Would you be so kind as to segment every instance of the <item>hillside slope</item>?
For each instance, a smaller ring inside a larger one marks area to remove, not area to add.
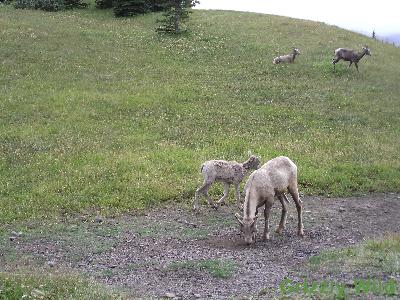
[[[52,13],[18,10],[2,6],[0,24],[0,89],[0,222],[55,215],[92,209],[114,213],[170,199],[189,201],[200,182],[199,167],[204,160],[216,158],[241,161],[246,159],[248,150],[261,156],[263,161],[278,155],[288,155],[298,164],[301,192],[308,194],[345,195],[376,191],[400,191],[400,108],[399,103],[400,49],[374,41],[364,36],[315,22],[250,13],[210,11],[195,11],[191,16],[192,33],[176,38],[159,36],[154,31],[156,14],[127,19],[115,19],[110,11],[87,10]],[[360,49],[365,43],[372,49],[372,55],[360,61],[360,73],[341,62],[333,74],[331,61],[335,47]],[[272,58],[279,54],[289,53],[292,47],[298,47],[302,53],[293,65],[272,65]],[[220,193],[220,187],[214,187],[213,194]]]

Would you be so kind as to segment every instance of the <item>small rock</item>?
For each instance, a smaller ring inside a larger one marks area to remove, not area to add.
[[[196,293],[192,295],[196,298],[201,298],[201,295]]]
[[[168,292],[166,293],[165,293],[164,297],[167,298],[171,299],[176,297],[176,294]]]
[[[339,207],[339,212],[343,212],[347,210],[343,207]]]
[[[11,236],[9,237],[10,241],[14,241],[16,238],[16,236]]]
[[[103,218],[99,216],[96,216],[94,220],[96,223],[102,223],[103,222]]]
[[[49,267],[54,267],[55,265],[55,261],[48,261],[47,264]]]
[[[42,291],[38,289],[33,289],[35,290],[32,290],[31,294],[34,298],[39,299],[44,299],[45,295],[46,294]]]

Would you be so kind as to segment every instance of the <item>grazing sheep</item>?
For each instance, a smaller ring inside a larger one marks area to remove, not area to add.
[[[240,206],[240,195],[239,186],[244,177],[249,170],[254,170],[259,167],[260,161],[258,157],[251,155],[247,161],[243,163],[239,163],[234,161],[214,160],[207,161],[201,165],[201,172],[204,177],[204,182],[202,186],[196,190],[194,204],[194,210],[197,210],[199,193],[203,193],[207,199],[209,204],[217,210],[217,207],[211,200],[210,196],[208,194],[208,190],[215,181],[219,181],[223,183],[224,187],[224,193],[222,198],[218,202],[218,204],[223,204],[228,194],[230,184],[234,184],[235,188],[237,202]]]
[[[297,182],[297,167],[288,157],[280,156],[269,161],[260,168],[251,174],[245,186],[245,197],[243,217],[242,219],[238,213],[236,216],[241,226],[241,230],[243,233],[246,244],[251,244],[255,242],[256,230],[257,209],[265,205],[264,213],[265,219],[265,227],[263,235],[263,240],[269,240],[269,218],[270,210],[274,202],[276,195],[282,204],[282,210],[281,219],[276,231],[279,233],[284,229],[286,220],[287,212],[286,202],[288,202],[284,193],[288,189],[296,205],[298,216],[298,235],[303,237],[302,208],[301,201],[299,197]]]
[[[299,49],[295,48],[293,48],[293,52],[290,54],[282,56],[279,56],[273,59],[273,64],[278,64],[282,62],[285,63],[293,63],[297,55],[301,54],[300,53]]]
[[[339,48],[335,50],[335,56],[332,60],[332,64],[334,65],[334,71],[336,63],[342,59],[350,62],[348,67],[349,67],[354,63],[358,72],[359,72],[358,67],[358,62],[365,56],[363,55],[367,55],[371,56],[371,54],[370,49],[366,46],[362,48],[362,52],[358,53],[357,53],[353,50],[343,48]]]

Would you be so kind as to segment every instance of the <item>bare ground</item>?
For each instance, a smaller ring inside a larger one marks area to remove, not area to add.
[[[276,290],[285,275],[293,280],[302,275],[298,272],[310,256],[319,254],[322,250],[339,248],[356,244],[365,239],[381,236],[388,232],[400,233],[400,194],[395,193],[365,195],[361,197],[345,198],[303,197],[305,237],[301,238],[296,235],[297,217],[294,204],[290,205],[287,227],[281,235],[273,234],[268,242],[257,241],[256,245],[244,246],[234,215],[235,209],[231,204],[215,211],[203,205],[199,214],[194,214],[189,206],[176,208],[170,204],[141,214],[127,215],[111,218],[84,216],[55,224],[32,223],[22,228],[23,234],[12,241],[5,235],[0,243],[0,264],[6,272],[28,267],[45,272],[68,271],[83,273],[97,281],[112,286],[121,287],[133,297],[153,297],[174,296],[186,299],[195,298],[224,298],[258,295],[260,290]],[[280,203],[275,203],[272,214],[271,228],[278,224],[280,215]],[[341,273],[342,280],[351,280],[356,274],[350,273]],[[258,239],[261,234],[264,222],[260,214]],[[217,269],[222,269],[222,274],[214,274],[213,263],[218,263]]]

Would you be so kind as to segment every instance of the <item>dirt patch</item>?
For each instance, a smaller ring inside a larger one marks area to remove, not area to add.
[[[11,242],[6,236],[0,244],[0,264],[11,271],[27,263],[26,257],[32,257],[34,266],[46,269],[65,268],[84,273],[102,283],[125,288],[132,296],[149,297],[161,297],[168,293],[187,299],[194,298],[224,298],[254,295],[264,288],[276,288],[286,275],[296,280],[294,270],[303,264],[310,256],[318,254],[323,250],[353,245],[367,238],[381,236],[387,232],[400,233],[399,213],[400,209],[400,194],[390,193],[367,195],[362,197],[344,198],[303,197],[305,238],[297,237],[297,216],[294,205],[290,203],[287,227],[281,235],[271,234],[271,240],[263,243],[260,239],[264,220],[261,213],[258,222],[259,230],[257,243],[251,246],[245,246],[238,230],[233,204],[220,208],[217,212],[203,205],[200,214],[195,214],[188,208],[174,208],[167,206],[152,210],[144,215],[126,215],[112,219],[84,218],[52,227],[27,229],[22,236]],[[279,224],[280,204],[275,202],[271,216],[271,228]]]

